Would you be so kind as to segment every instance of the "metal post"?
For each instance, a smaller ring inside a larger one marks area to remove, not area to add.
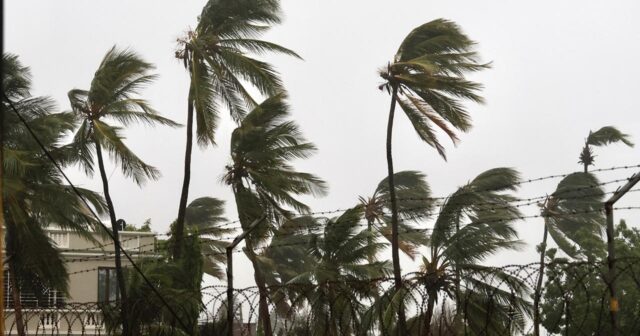
[[[231,244],[226,247],[227,265],[227,327],[227,336],[233,336],[234,308],[233,289],[233,249],[252,231],[264,220],[266,219],[266,214],[255,220],[249,227],[248,227],[246,231],[242,232],[239,236],[235,238]]]
[[[613,211],[613,205],[623,196],[636,184],[640,181],[640,173],[638,174],[634,174],[629,180],[629,182],[615,192],[611,198],[605,202],[606,223],[607,225],[606,232],[607,236],[608,262],[608,269],[607,284],[610,296],[610,316],[612,327],[612,336],[619,336],[619,324],[618,317],[619,305],[615,283],[616,279],[616,272],[615,265],[616,261],[615,252],[615,237]]]
[[[619,307],[618,301],[616,296],[615,279],[615,259],[614,236],[613,203],[606,202],[605,204],[606,220],[607,226],[606,230],[608,254],[607,261],[608,259],[608,269],[607,284],[610,296],[610,316],[612,327],[612,332],[613,336],[618,336],[619,334],[617,319],[617,314]]]

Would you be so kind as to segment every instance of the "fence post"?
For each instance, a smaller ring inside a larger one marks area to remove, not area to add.
[[[616,281],[616,272],[615,265],[616,261],[614,241],[615,242],[614,222],[613,213],[613,205],[623,196],[636,184],[640,181],[640,173],[638,174],[634,174],[629,180],[629,182],[615,192],[609,200],[604,203],[606,218],[606,222],[607,226],[606,231],[607,236],[608,262],[608,269],[607,284],[610,296],[610,316],[612,328],[612,336],[619,336],[619,324],[618,315],[619,305],[615,283]]]
[[[233,250],[240,242],[264,220],[266,219],[266,213],[259,218],[254,221],[248,228],[233,240],[233,242],[226,247],[227,267],[227,336],[233,336],[234,307],[233,288],[233,259],[232,261]]]

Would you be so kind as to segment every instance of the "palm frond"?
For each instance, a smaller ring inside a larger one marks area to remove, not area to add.
[[[587,138],[586,143],[589,145],[598,146],[602,146],[618,142],[622,142],[628,146],[632,147],[635,145],[631,142],[629,135],[623,133],[616,128],[612,126],[606,126],[594,132],[590,132]]]

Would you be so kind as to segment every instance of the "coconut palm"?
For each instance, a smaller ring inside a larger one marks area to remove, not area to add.
[[[423,332],[429,333],[436,301],[442,297],[455,301],[456,316],[458,320],[464,318],[472,330],[481,330],[472,326],[482,323],[487,315],[487,304],[491,305],[493,316],[500,316],[499,312],[506,313],[510,304],[522,315],[526,312],[527,305],[521,297],[525,287],[518,279],[498,270],[480,264],[484,259],[500,251],[519,248],[522,244],[512,223],[521,215],[518,209],[513,203],[517,199],[509,193],[515,190],[519,180],[519,175],[515,170],[508,168],[496,168],[484,172],[449,196],[442,204],[430,238],[430,251],[427,256],[423,256],[420,275],[416,278],[417,284],[426,293],[427,307],[421,319],[424,325]],[[499,285],[490,281],[493,276],[500,279]],[[503,323],[492,323],[493,327],[497,328]],[[505,284],[508,289],[502,288]]]
[[[431,192],[423,174],[416,171],[402,171],[394,174],[394,178],[397,198],[396,202],[399,219],[403,221],[397,224],[402,234],[399,243],[399,249],[414,260],[417,255],[419,247],[425,245],[428,241],[428,237],[422,230],[418,230],[410,225],[410,221],[418,221],[428,218],[431,214],[434,204],[430,198]],[[384,178],[378,185],[371,197],[359,197],[360,204],[364,207],[364,216],[367,222],[368,231],[380,233],[386,240],[391,241],[390,196],[388,178]],[[376,235],[372,234],[370,239],[374,239]]]
[[[360,331],[364,328],[360,323],[360,317],[367,308],[363,302],[373,296],[377,288],[373,286],[371,280],[388,276],[391,272],[390,264],[386,261],[371,260],[387,244],[379,242],[371,242],[370,236],[375,234],[368,230],[362,230],[361,221],[364,214],[364,207],[359,206],[346,210],[340,217],[319,219],[320,227],[324,228],[321,233],[308,234],[308,243],[306,251],[313,261],[305,270],[287,282],[292,288],[300,288],[292,300],[296,309],[302,308],[305,302],[310,308],[306,335],[350,335]]]
[[[251,57],[251,53],[259,55],[269,52],[279,53],[299,57],[296,53],[279,45],[259,39],[271,26],[281,21],[279,1],[273,0],[209,0],[203,9],[195,29],[188,32],[186,36],[178,40],[179,46],[176,57],[182,60],[190,78],[187,107],[187,133],[184,168],[184,177],[178,211],[176,243],[174,247],[174,257],[179,257],[189,189],[194,117],[196,122],[196,137],[201,146],[214,145],[220,108],[226,107],[235,121],[239,122],[248,110],[258,105],[249,91],[254,88],[262,94],[269,96],[282,90],[282,84],[276,71],[270,64]]]
[[[588,167],[595,164],[595,157],[593,153],[592,146],[596,146],[599,147],[608,145],[614,143],[621,142],[632,148],[634,145],[629,138],[630,136],[621,132],[616,128],[612,126],[605,126],[595,132],[591,131],[585,141],[585,144],[579,158],[579,163],[583,165],[585,174],[588,172]]]
[[[3,216],[6,228],[6,250],[9,275],[9,287],[12,293],[18,335],[25,334],[22,316],[21,291],[30,292],[40,296],[46,288],[68,293],[68,276],[62,255],[48,236],[46,228],[53,225],[76,233],[91,241],[91,230],[96,229],[98,223],[87,215],[87,208],[68,185],[63,184],[63,177],[41,148],[20,119],[21,116],[57,162],[68,162],[67,152],[62,149],[60,143],[75,127],[73,115],[69,113],[52,113],[55,108],[53,101],[47,97],[34,97],[30,95],[31,81],[29,69],[21,64],[17,56],[3,53],[2,68],[2,114],[3,118],[2,141]],[[100,215],[105,212],[104,200],[97,194],[82,188],[76,188]]]
[[[298,212],[309,212],[310,208],[295,197],[299,195],[323,195],[327,192],[325,182],[311,174],[297,171],[291,166],[290,161],[297,158],[308,158],[315,150],[314,145],[304,139],[296,123],[288,119],[289,111],[284,92],[267,99],[245,116],[240,125],[233,131],[231,139],[231,164],[226,167],[227,171],[222,180],[233,189],[239,217],[243,230],[247,230],[253,221],[266,214],[267,220],[246,237],[246,253],[254,268],[254,278],[260,294],[259,313],[263,330],[266,335],[271,335],[272,331],[269,316],[265,275],[262,270],[268,261],[255,251],[268,237],[278,225],[288,218],[292,218],[292,213],[286,207]]]
[[[156,75],[151,73],[155,66],[148,63],[133,51],[125,49],[118,49],[114,46],[106,53],[97,70],[88,90],[72,89],[68,94],[72,110],[81,122],[68,149],[76,153],[76,160],[86,173],[92,174],[94,170],[94,151],[98,165],[108,209],[112,232],[115,242],[115,263],[118,270],[117,275],[121,297],[125,301],[126,297],[124,278],[121,271],[120,251],[115,209],[110,194],[108,180],[104,165],[103,148],[113,158],[125,176],[133,179],[140,186],[148,179],[157,179],[160,175],[158,170],[143,161],[124,144],[123,127],[139,122],[149,125],[161,124],[173,127],[179,125],[159,115],[147,101],[138,96],[140,90],[155,79]],[[123,315],[126,316],[126,306],[122,305]],[[123,333],[128,334],[125,325]]]
[[[222,236],[231,234],[236,230],[232,227],[226,227],[221,225],[228,220],[224,216],[224,211],[225,201],[210,197],[201,197],[192,201],[188,206],[186,210],[185,223],[185,234],[192,239],[198,236],[203,262],[203,272],[219,279],[224,278],[224,271],[220,265],[226,261],[224,251],[229,241],[219,240]],[[171,226],[171,236],[168,242],[169,247],[175,245],[175,236],[176,222],[174,221]]]
[[[475,43],[465,35],[455,23],[442,19],[438,19],[417,27],[404,39],[392,61],[387,67],[380,70],[380,75],[385,82],[379,87],[386,89],[391,95],[391,100],[387,131],[386,149],[388,170],[389,196],[391,201],[392,255],[396,289],[401,289],[401,271],[399,259],[398,224],[398,207],[396,201],[392,152],[391,146],[393,123],[396,104],[400,105],[421,139],[436,149],[441,156],[446,159],[444,146],[437,139],[436,128],[444,131],[455,143],[458,139],[455,130],[468,131],[471,127],[470,117],[462,101],[466,100],[481,103],[484,99],[479,95],[482,85],[464,78],[466,73],[474,72],[490,67],[486,64],[479,63],[478,56],[474,49]]]
[[[540,254],[540,263],[534,297],[533,309],[534,317],[534,335],[540,335],[539,325],[540,325],[539,307],[545,267],[544,260],[547,249],[547,239],[549,235],[557,245],[559,249],[572,258],[580,258],[581,254],[578,248],[583,240],[600,240],[605,221],[603,213],[599,211],[602,207],[604,194],[597,178],[590,173],[580,173],[571,174],[561,180],[554,193],[547,198],[541,206],[541,213],[544,218],[544,227],[542,243],[537,247]]]

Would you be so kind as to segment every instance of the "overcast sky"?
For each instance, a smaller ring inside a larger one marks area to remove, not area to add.
[[[444,196],[486,169],[502,166],[517,168],[526,179],[580,170],[578,155],[589,130],[614,124],[640,142],[640,124],[638,94],[640,35],[640,1],[392,1],[285,0],[281,3],[287,19],[264,37],[299,52],[304,61],[279,56],[268,58],[280,71],[290,96],[294,117],[308,138],[320,149],[315,157],[297,164],[297,168],[314,173],[329,181],[330,195],[320,199],[306,199],[316,212],[354,206],[358,195],[369,195],[386,173],[385,136],[389,96],[379,91],[377,69],[391,59],[403,37],[416,26],[440,17],[455,21],[477,42],[484,60],[493,62],[493,68],[473,77],[485,85],[486,106],[470,105],[474,127],[456,148],[448,144],[448,163],[418,139],[403,115],[398,115],[394,136],[394,159],[396,171],[410,169],[425,172],[435,196]],[[5,50],[19,55],[23,63],[32,69],[36,95],[51,95],[63,110],[69,109],[66,93],[73,88],[87,88],[100,61],[110,46],[131,47],[155,65],[161,78],[143,93],[163,115],[183,124],[186,120],[187,73],[174,57],[176,39],[192,26],[206,1],[112,0],[5,0]],[[154,231],[165,232],[176,215],[183,173],[185,129],[131,127],[126,142],[139,156],[162,171],[163,177],[140,188],[108,166],[117,216],[131,223],[141,223],[150,217]],[[228,139],[234,125],[225,115],[217,136],[218,147],[194,151],[190,199],[211,195],[228,201],[228,219],[237,219],[231,191],[218,181],[229,158]],[[490,260],[495,265],[535,261],[535,246],[542,238],[542,220],[537,219],[517,223],[521,237],[529,244],[523,251],[502,254]],[[596,168],[640,163],[640,149],[618,145],[596,149]],[[518,196],[531,197],[553,192],[558,180],[524,185]],[[102,191],[98,176],[89,179],[77,171],[68,171],[76,184]],[[237,286],[253,284],[247,261],[239,261],[236,272],[246,269]],[[602,182],[631,176],[631,169],[598,174]],[[616,218],[628,218],[632,226],[640,226],[639,212],[620,211]],[[618,206],[640,205],[640,192],[626,196]],[[403,260],[404,272],[414,269],[409,260]],[[525,214],[538,214],[537,207],[525,208]]]

